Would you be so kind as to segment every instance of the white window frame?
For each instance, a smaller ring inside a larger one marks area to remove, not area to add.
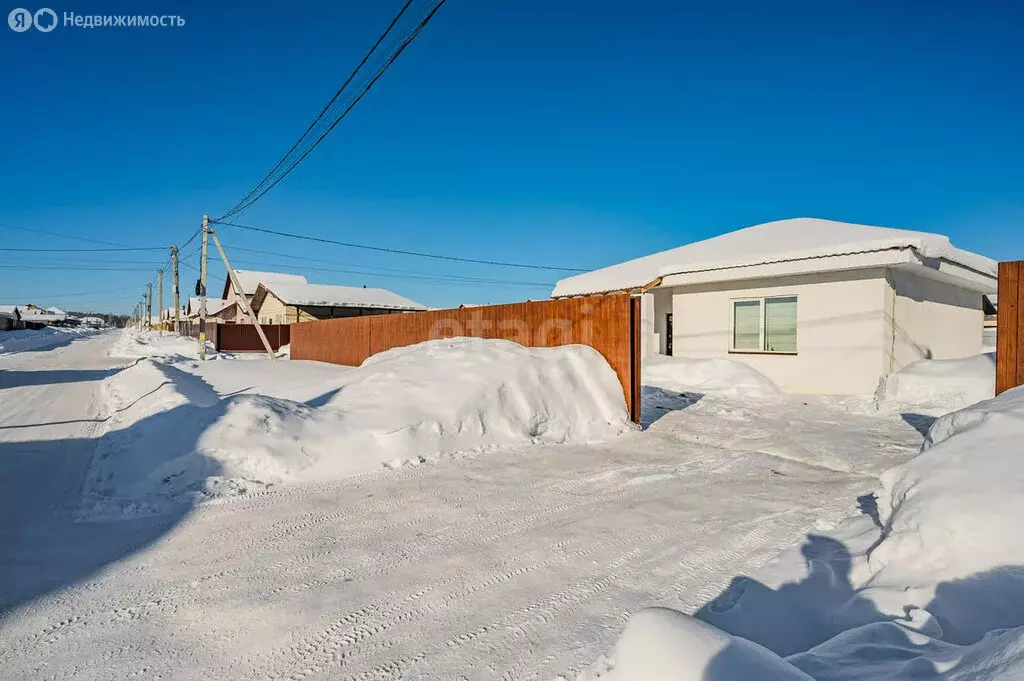
[[[795,294],[780,294],[764,296],[754,296],[733,298],[729,300],[729,353],[740,354],[796,355],[799,351],[778,351],[766,349],[766,330],[765,301],[778,298],[795,298],[797,302],[797,346],[799,350],[799,296]],[[758,350],[735,348],[735,305],[739,302],[759,302],[759,329]]]

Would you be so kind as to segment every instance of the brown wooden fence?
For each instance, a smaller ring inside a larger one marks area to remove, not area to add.
[[[254,324],[208,324],[208,334],[211,327],[217,327],[212,339],[217,352],[266,352]],[[274,352],[290,342],[290,325],[283,325],[279,324],[271,325],[263,324],[261,327],[271,347]]]
[[[357,366],[372,355],[385,350],[433,339],[461,336],[511,340],[529,347],[550,347],[572,344],[584,344],[593,347],[607,360],[622,384],[627,407],[633,421],[640,422],[640,300],[621,294],[411,313],[345,318],[293,324],[291,330],[291,357]]]
[[[996,394],[1024,384],[1024,261],[999,262],[997,314],[997,345]]]

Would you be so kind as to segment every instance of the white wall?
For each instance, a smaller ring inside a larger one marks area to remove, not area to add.
[[[719,357],[743,361],[767,376],[786,392],[810,394],[869,394],[875,391],[883,369],[883,344],[887,282],[882,269],[845,272],[832,272],[680,287],[672,290],[673,328],[673,354],[682,357],[704,358]],[[732,298],[791,295],[797,295],[797,355],[730,353]]]
[[[982,336],[980,332],[983,326],[982,294],[951,284],[920,276],[912,271],[893,269],[888,271],[886,294],[887,311],[885,333],[886,343],[884,350],[885,366],[892,372],[920,359],[953,359],[977,354],[982,351]]]

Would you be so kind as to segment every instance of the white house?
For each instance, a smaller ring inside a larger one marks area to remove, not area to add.
[[[864,394],[874,392],[881,377],[921,358],[947,359],[981,353],[982,296],[996,291],[997,262],[954,247],[947,237],[934,234],[799,217],[762,224],[561,280],[555,285],[552,298],[624,291],[642,295],[643,354],[666,354],[696,358],[730,358],[748,363],[789,393]]]

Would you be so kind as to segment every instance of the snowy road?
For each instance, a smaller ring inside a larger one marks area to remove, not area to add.
[[[682,440],[670,425],[687,410],[667,414],[654,428],[601,446],[530,448],[493,452],[366,475],[340,482],[299,485],[191,510],[181,516],[76,524],[68,512],[77,503],[85,467],[96,442],[99,380],[119,365],[103,355],[110,335],[46,352],[4,357],[0,377],[0,513],[0,611],[0,679],[218,678],[224,679],[309,678],[548,679],[582,669],[615,641],[630,611],[658,603],[691,612],[718,595],[734,575],[749,573],[810,532],[855,511],[857,496],[875,487],[872,478]],[[879,429],[879,447],[911,453],[917,433],[902,425]]]

